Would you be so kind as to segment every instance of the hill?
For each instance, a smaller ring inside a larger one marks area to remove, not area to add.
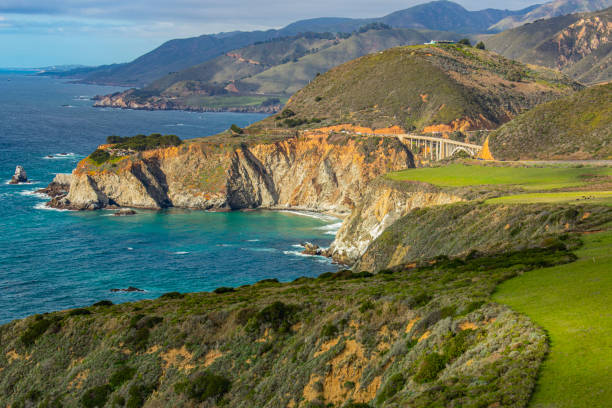
[[[528,24],[496,35],[485,40],[487,47],[507,57],[527,63],[540,65],[560,70],[575,79],[584,83],[594,83],[612,80],[612,43],[610,39],[612,32],[612,7],[598,12],[583,14],[574,14]]]
[[[505,160],[526,159],[542,160],[549,159],[612,159],[612,95],[612,83],[589,88],[559,100],[540,105],[507,123],[491,135],[488,144],[492,154],[497,159]]]
[[[307,127],[346,124],[371,128],[401,127],[405,129],[429,132],[480,129],[492,129],[540,103],[558,98],[580,88],[578,84],[559,74],[543,68],[529,67],[493,53],[459,45],[398,47],[378,53],[365,56],[337,67],[318,77],[291,98],[284,111],[275,117],[267,118],[257,126]]]
[[[464,33],[480,33],[489,32],[489,26],[506,17],[522,15],[531,11],[532,7],[517,11],[487,9],[480,11],[469,11],[457,4],[449,1],[435,1],[392,13],[386,16],[366,19],[334,18],[321,18],[298,21],[278,30],[222,33],[169,41],[148,53],[128,63],[108,65],[95,68],[81,69],[68,72],[56,73],[62,76],[72,76],[86,83],[141,87],[171,72],[176,72],[207,61],[233,50],[262,41],[310,32],[350,33],[365,25],[376,22],[387,24],[395,28],[407,28],[457,32]]]
[[[322,73],[342,63],[367,54],[400,45],[425,43],[431,39],[457,39],[458,35],[450,33],[407,29],[393,29],[380,25],[369,25],[350,35],[310,33],[270,40],[228,52],[212,60],[160,78],[141,90],[131,90],[101,100],[97,104],[103,106],[111,106],[154,109],[192,109],[196,110],[229,109],[236,105],[238,109],[248,109],[248,104],[254,103],[253,109],[266,111],[271,108],[277,109],[290,95],[304,86],[318,73]]]
[[[535,7],[526,13],[506,17],[494,24],[489,28],[493,31],[502,31],[514,28],[537,20],[548,19],[564,15],[577,13],[598,11],[612,6],[612,0],[555,0]]]

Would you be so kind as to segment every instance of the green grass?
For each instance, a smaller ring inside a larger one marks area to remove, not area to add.
[[[452,164],[444,167],[411,169],[387,174],[387,177],[392,180],[403,181],[418,181],[446,187],[455,187],[485,185],[516,185],[528,190],[548,190],[586,185],[585,177],[594,176],[612,176],[612,168],[572,167],[500,167],[458,164]]]
[[[183,102],[188,105],[193,106],[213,108],[228,108],[241,107],[258,106],[269,98],[269,96],[236,96],[232,95],[228,96],[227,95],[215,96],[201,96],[194,95],[185,98]],[[279,98],[284,105],[288,98]]]
[[[533,193],[512,195],[490,199],[485,202],[488,204],[517,204],[540,203],[547,203],[592,204],[612,205],[612,191],[580,191],[576,192],[565,192],[543,193]]]
[[[606,407],[612,399],[612,251],[612,231],[600,233],[584,236],[584,247],[575,253],[580,257],[575,263],[528,272],[501,285],[494,297],[495,301],[508,305],[518,312],[524,313],[547,331],[551,342],[550,354],[543,365],[531,406],[539,408],[548,407]]]

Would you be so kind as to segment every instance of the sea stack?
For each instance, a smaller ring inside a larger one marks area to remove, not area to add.
[[[12,178],[9,184],[15,184],[24,183],[28,182],[26,171],[24,169],[21,165],[17,165],[16,168],[15,173]]]

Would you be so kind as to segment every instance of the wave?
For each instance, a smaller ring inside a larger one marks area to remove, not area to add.
[[[283,254],[288,255],[303,257],[313,257],[313,255],[311,255],[303,254],[302,252],[298,251],[283,251]]]
[[[51,207],[46,206],[46,203],[42,202],[37,204],[32,208],[39,210],[57,211],[60,212],[72,211],[73,210],[63,209],[59,209]]]
[[[187,251],[176,251],[178,252],[173,252],[173,254],[178,255],[183,255],[191,253]]]
[[[135,249],[131,247],[127,247],[127,250],[130,251],[134,250]]]
[[[81,96],[76,96],[72,99],[74,100],[83,101],[87,101],[91,100],[91,98],[90,96],[86,96],[80,95]]]
[[[32,181],[22,182],[15,184],[11,184],[11,179],[8,180],[4,182],[5,185],[17,186],[20,185],[36,185],[41,183],[38,181]]]
[[[38,190],[25,190],[27,191],[23,191],[19,192],[20,195],[25,196],[32,196],[40,199],[47,200],[50,198],[47,194],[38,192]]]
[[[248,247],[246,248],[241,248],[241,250],[251,251],[256,252],[277,252],[278,250],[274,248],[256,248]]]
[[[69,159],[79,157],[85,157],[83,156],[74,154],[76,153],[69,152],[71,153],[57,153],[48,155],[43,157],[45,159]]]
[[[262,240],[258,239],[249,239],[251,240],[247,240],[247,242],[259,242]]]
[[[292,214],[302,216],[313,218],[325,221],[337,221],[338,219],[339,218],[328,215],[309,211],[289,210],[278,210],[279,212]]]

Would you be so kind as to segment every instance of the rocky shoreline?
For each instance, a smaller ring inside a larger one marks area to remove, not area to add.
[[[282,109],[282,105],[260,106],[216,107],[196,106],[186,105],[160,97],[151,98],[146,100],[146,102],[139,102],[133,99],[128,98],[123,94],[102,95],[98,95],[93,98],[94,102],[93,107],[103,108],[108,107],[113,108],[139,110],[155,111],[162,110],[177,110],[195,112],[208,112],[219,113],[223,112],[242,113],[258,113],[273,114],[277,113]]]

